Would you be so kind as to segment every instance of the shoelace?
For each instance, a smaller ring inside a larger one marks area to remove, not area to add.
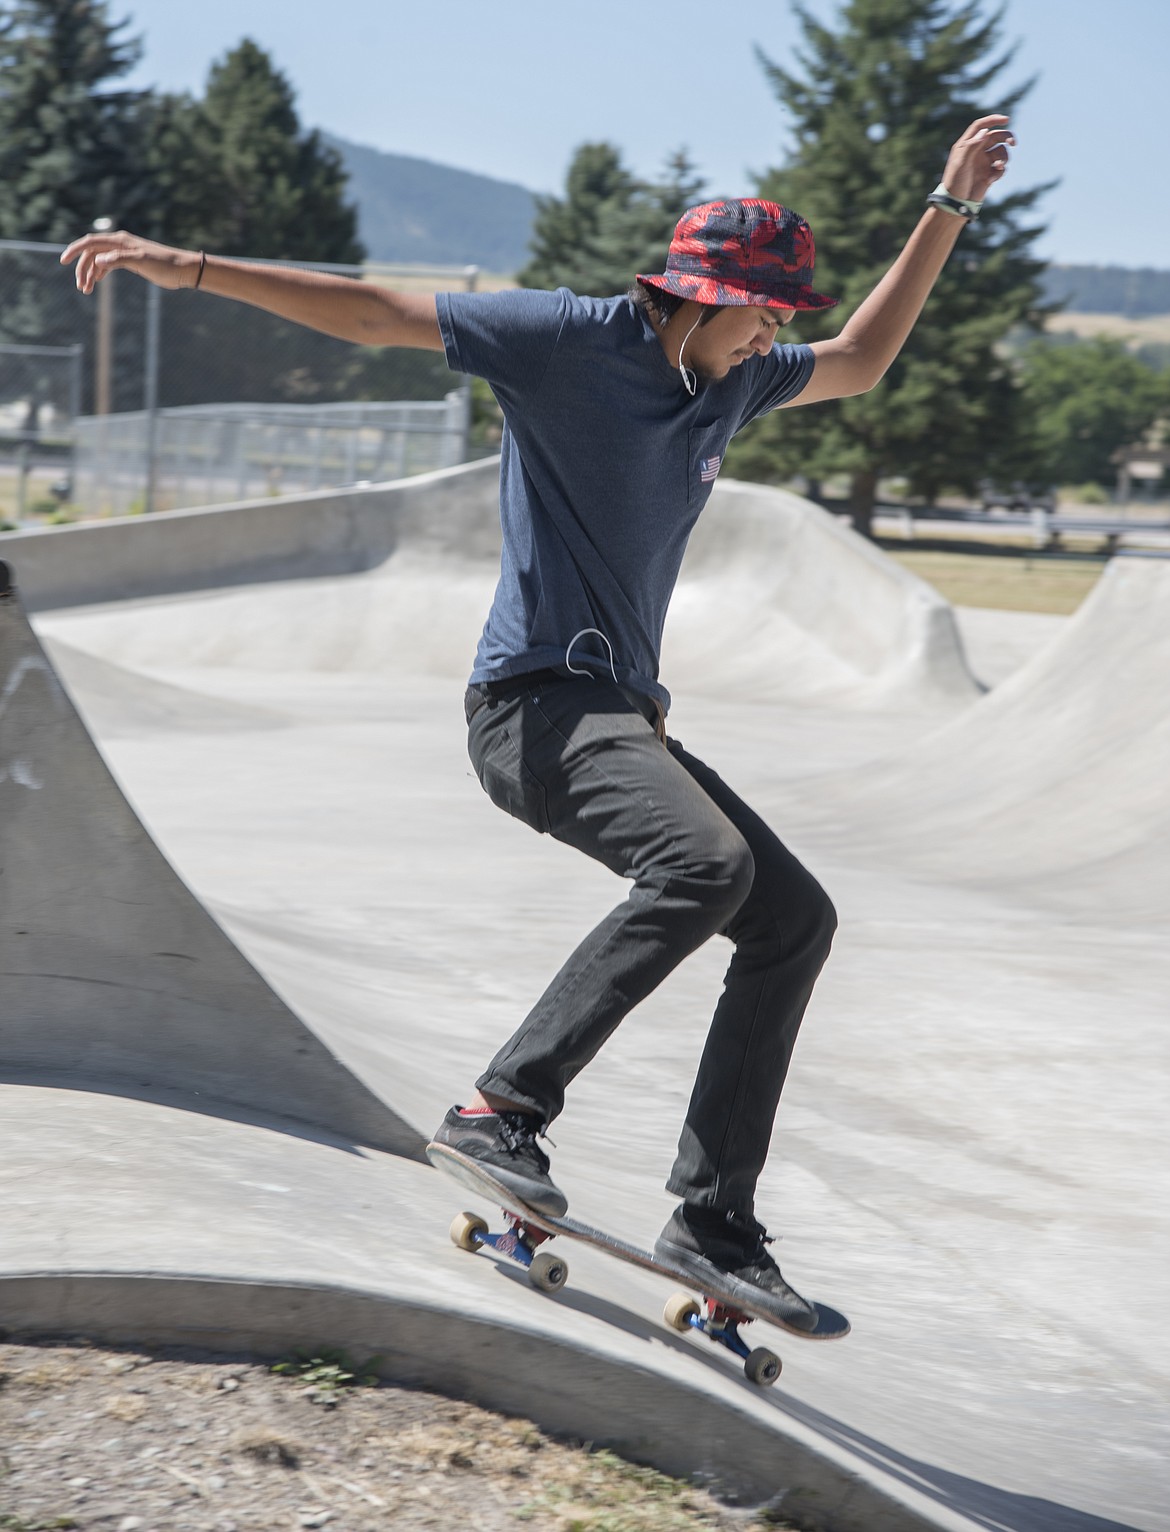
[[[727,1211],[726,1221],[733,1229],[742,1230],[745,1235],[755,1243],[744,1252],[749,1256],[758,1255],[766,1255],[765,1247],[775,1242],[775,1237],[769,1235],[765,1226],[753,1218],[748,1218],[734,1211]]]
[[[547,1159],[535,1143],[538,1137],[543,1138],[552,1143],[546,1132],[543,1124],[538,1124],[534,1118],[524,1112],[500,1112],[499,1116],[501,1124],[500,1132],[506,1147],[511,1154],[520,1153],[532,1149],[543,1159]]]

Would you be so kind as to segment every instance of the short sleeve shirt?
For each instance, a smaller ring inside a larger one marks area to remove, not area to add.
[[[564,664],[615,674],[619,683],[669,705],[669,694],[659,681],[659,657],[665,618],[689,535],[713,488],[730,438],[751,420],[796,396],[808,382],[815,364],[810,347],[777,345],[688,394],[646,316],[628,297],[587,299],[564,290],[438,294],[437,314],[449,367],[487,380],[505,416],[499,486],[503,543],[500,578],[470,678],[479,683]]]

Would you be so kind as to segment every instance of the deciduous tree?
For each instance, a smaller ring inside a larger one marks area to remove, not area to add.
[[[1067,344],[1035,342],[1024,352],[1020,372],[1023,418],[1030,435],[1037,476],[1051,483],[1112,485],[1118,472],[1111,455],[1120,447],[1138,444],[1160,416],[1170,414],[1170,375],[1162,374],[1128,352],[1120,341],[1099,337]]]

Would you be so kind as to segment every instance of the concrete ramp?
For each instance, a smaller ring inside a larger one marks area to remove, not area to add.
[[[1090,596],[1053,642],[981,702],[907,752],[867,767],[864,777],[817,783],[815,799],[842,820],[853,845],[885,855],[897,848],[899,861],[943,876],[1051,885],[1064,905],[1090,887],[1084,871],[1092,867],[1092,913],[1158,917],[1170,906],[1170,559],[1123,555],[1110,562]]]
[[[1165,927],[1166,587],[1161,568],[1126,559],[1023,675],[976,701],[945,606],[818,511],[771,490],[721,485],[695,538],[668,625],[663,677],[675,691],[677,732],[770,819],[834,897],[842,925],[801,1036],[759,1199],[787,1276],[850,1314],[854,1334],[841,1347],[786,1346],[782,1386],[762,1396],[693,1339],[664,1330],[658,1279],[581,1249],[566,1293],[549,1303],[446,1239],[453,1189],[404,1155],[338,1152],[338,1139],[222,1104],[264,1089],[266,1108],[345,1125],[359,1116],[340,1058],[376,1095],[428,1126],[463,1092],[620,885],[606,870],[490,811],[465,757],[460,693],[499,555],[493,464],[326,497],[0,537],[46,641],[160,844],[311,1030],[290,1017],[185,895],[102,770],[12,602],[0,630],[0,1026],[21,1050],[20,1084],[0,1086],[0,1297],[9,1329],[254,1346],[330,1343],[386,1353],[392,1370],[424,1386],[464,1392],[662,1466],[725,1473],[799,1522],[857,1532],[992,1526],[1017,1532],[1169,1532],[1170,1347],[1164,1320],[1168,1240]],[[726,946],[711,942],[640,1007],[578,1082],[556,1130],[555,1174],[577,1209],[638,1244],[652,1239],[668,1211],[661,1190],[723,975]],[[158,1077],[185,1087],[173,1100],[132,1099]],[[1124,1323],[1086,1323],[1086,1295],[1104,1302]],[[93,1088],[57,1089],[69,1063]]]
[[[499,565],[498,462],[491,460],[391,484],[8,535],[0,546],[19,568],[28,609],[40,613],[101,603],[104,610],[84,613],[74,641],[90,653],[135,671],[210,667],[273,671],[348,671],[466,677],[494,587]],[[917,709],[962,707],[978,698],[950,606],[933,590],[814,504],[770,486],[719,483],[692,537],[667,624],[661,677],[676,693]],[[72,629],[52,618],[52,636],[73,641]]]
[[[968,668],[952,607],[940,594],[819,507],[784,490],[733,481],[718,485],[692,536],[667,628],[662,675],[677,691],[749,700],[786,699],[887,707],[966,706],[981,694]]]
[[[249,964],[165,860],[111,775],[29,625],[4,564],[0,564],[0,993],[0,1077],[162,1099],[229,1116],[234,1109],[288,1118],[368,1146],[415,1155],[422,1140],[319,1042]]]

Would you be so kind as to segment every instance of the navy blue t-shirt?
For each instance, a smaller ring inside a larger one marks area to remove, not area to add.
[[[503,547],[499,585],[480,641],[471,680],[478,683],[565,664],[568,647],[572,666],[610,673],[610,652],[618,682],[669,705],[669,694],[657,678],[664,620],[691,530],[710,494],[730,438],[746,423],[799,394],[811,376],[815,359],[809,347],[776,345],[688,395],[647,318],[628,297],[583,298],[562,290],[438,294],[437,313],[449,367],[487,380],[504,415],[500,488]]]

